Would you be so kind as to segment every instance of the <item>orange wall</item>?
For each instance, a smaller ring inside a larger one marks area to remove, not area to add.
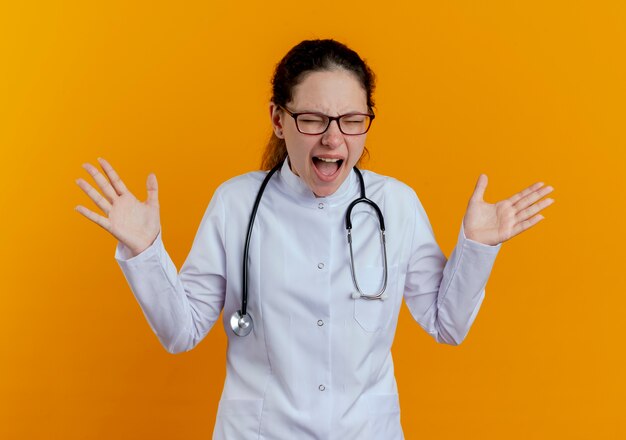
[[[450,255],[468,201],[480,172],[489,175],[486,201],[496,202],[539,180],[553,186],[556,203],[544,211],[545,221],[503,245],[487,287],[486,300],[465,342],[459,348],[437,344],[402,310],[394,351],[406,439],[607,439],[624,438],[626,268],[623,255],[626,181],[625,86],[626,9],[624,1],[336,2],[229,3],[204,2],[13,2],[0,8],[0,204],[2,286],[0,300],[0,439],[210,439],[225,371],[225,334],[219,323],[195,350],[181,355],[168,355],[150,330],[114,258],[115,239],[72,209],[78,204],[97,209],[74,182],[77,177],[90,178],[80,165],[101,156],[111,161],[134,193],[144,200],[146,176],[152,171],[158,175],[164,243],[178,268],[184,261],[203,213],[217,184],[230,177],[257,168],[264,143],[270,132],[267,107],[271,70],[285,52],[302,39],[331,37],[348,44],[364,56],[378,75],[377,118],[367,140],[372,156],[367,168],[402,179],[419,193],[444,253]]]

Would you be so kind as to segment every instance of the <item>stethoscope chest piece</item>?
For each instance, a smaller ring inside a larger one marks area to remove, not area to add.
[[[238,311],[234,312],[230,320],[230,325],[234,333],[238,336],[247,336],[251,331],[253,327],[253,322],[251,317],[249,314],[243,315],[239,309]]]

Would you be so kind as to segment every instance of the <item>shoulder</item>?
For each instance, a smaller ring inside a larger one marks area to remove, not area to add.
[[[263,171],[253,171],[236,176],[229,179],[220,184],[215,190],[207,208],[207,213],[220,212],[224,215],[227,213],[237,213],[241,208],[249,209],[255,198],[262,181],[267,173]]]
[[[366,190],[369,197],[378,202],[382,203],[386,211],[390,214],[389,218],[413,219],[414,225],[422,227],[426,227],[432,230],[426,210],[416,192],[412,187],[396,178],[379,174],[371,171],[363,171],[364,180],[366,185]]]
[[[397,199],[402,202],[411,203],[419,202],[418,196],[412,187],[398,179],[393,177],[384,175],[368,170],[361,170],[363,175],[368,194],[374,194],[378,193],[386,199],[390,198]]]
[[[214,194],[224,199],[239,198],[247,194],[251,193],[255,194],[267,173],[264,171],[254,171],[235,176],[225,181],[219,185]]]

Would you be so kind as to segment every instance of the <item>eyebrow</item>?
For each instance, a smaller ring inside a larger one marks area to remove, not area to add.
[[[304,110],[294,111],[292,112],[297,113],[313,113],[322,114],[328,116],[330,116],[326,113],[321,111],[308,109],[302,109]],[[364,112],[356,110],[352,110],[345,113],[341,113],[336,116],[346,115],[355,113],[364,114],[370,114],[366,111]]]

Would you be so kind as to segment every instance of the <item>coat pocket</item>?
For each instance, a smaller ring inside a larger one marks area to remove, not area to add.
[[[361,298],[353,299],[354,303],[354,318],[363,329],[368,332],[375,332],[387,328],[391,320],[393,314],[396,298],[398,266],[388,266],[387,285],[385,291],[387,298],[382,300],[378,299],[370,300]],[[371,295],[378,293],[382,285],[383,277],[383,266],[368,266],[358,271],[357,281],[361,290],[364,294]]]
[[[226,399],[219,402],[214,435],[213,439],[226,440],[233,439],[250,440],[259,438],[261,415],[263,404],[263,399]]]

